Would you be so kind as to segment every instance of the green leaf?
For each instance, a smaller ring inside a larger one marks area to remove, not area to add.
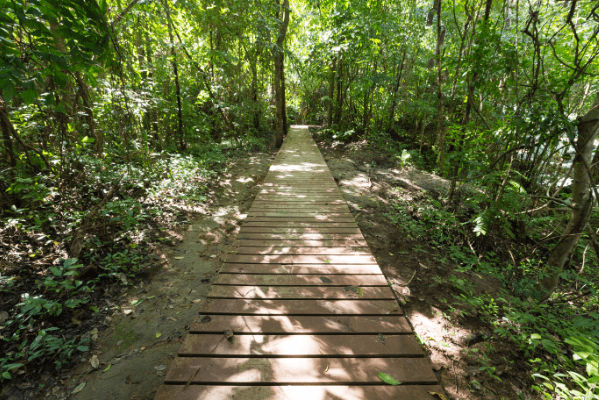
[[[34,102],[38,95],[37,90],[34,88],[29,88],[21,93],[22,98],[25,103],[30,104]]]
[[[388,374],[383,372],[379,372],[378,377],[385,383],[391,385],[398,385],[402,383]]]

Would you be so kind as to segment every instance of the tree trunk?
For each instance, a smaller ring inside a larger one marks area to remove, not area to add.
[[[329,95],[328,112],[327,123],[330,128],[333,123],[333,113],[334,101],[335,81],[336,71],[337,59],[335,55],[332,58],[330,78],[329,85]]]
[[[390,110],[389,112],[387,128],[388,132],[391,131],[394,121],[395,111],[397,104],[397,97],[403,72],[406,55],[406,46],[404,48],[401,61],[398,67],[398,70],[393,90]]]
[[[552,250],[548,258],[547,264],[550,268],[550,274],[542,280],[540,289],[547,297],[558,287],[559,277],[588,222],[593,203],[591,185],[596,183],[591,181],[591,170],[594,148],[594,140],[598,133],[598,100],[589,112],[579,119],[577,127],[577,140],[575,146],[576,154],[574,160],[574,175],[571,187],[572,193],[572,207],[570,219],[556,246]]]
[[[2,132],[2,138],[8,165],[10,166],[9,172],[12,176],[14,172],[13,170],[16,165],[16,157],[14,151],[14,147],[12,139],[14,128],[9,118],[8,113],[5,102],[0,95],[0,128]]]
[[[278,0],[274,0],[278,7],[283,10],[278,11],[278,18],[280,12],[283,11],[283,18],[280,25],[277,38],[276,45],[274,52],[274,80],[276,115],[276,123],[274,139],[274,146],[279,149],[287,130],[287,122],[285,108],[285,90],[284,67],[284,53],[283,48],[289,22],[289,0],[284,0],[281,6]]]
[[[102,157],[104,148],[104,136],[102,132],[97,132],[95,128],[95,122],[93,112],[93,106],[89,94],[89,89],[82,76],[79,72],[75,72],[75,76],[77,84],[78,85],[86,116],[85,118],[88,126],[88,131],[91,137],[94,137],[96,153],[98,157]]]
[[[251,86],[251,94],[253,105],[253,125],[257,132],[260,130],[260,116],[261,112],[260,107],[258,100],[258,87],[257,64],[257,56],[255,50],[252,53],[252,58],[250,61],[250,65],[252,77]]]
[[[441,48],[443,40],[441,17],[441,0],[436,0],[435,5],[437,16],[437,38],[436,43],[435,56],[437,67],[437,100],[438,104],[437,117],[437,136],[438,158],[438,167],[441,173],[443,173],[445,165],[445,138],[443,126],[443,113],[442,90],[442,76],[441,53]]]
[[[168,5],[166,0],[164,4],[167,15],[168,31],[170,43],[172,61],[172,66],[174,77],[176,93],[177,107],[177,118],[178,116],[177,125],[177,140],[179,149],[181,150],[185,149],[185,144],[183,131],[182,108],[180,84],[179,79],[178,70],[177,55],[175,50],[173,34],[172,30],[170,14]]]

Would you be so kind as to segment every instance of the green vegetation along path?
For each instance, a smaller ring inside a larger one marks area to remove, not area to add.
[[[267,176],[240,232],[235,251],[229,256],[214,283],[197,322],[192,326],[156,395],[156,399],[377,399],[433,399],[432,393],[442,393],[429,361],[423,352],[403,314],[402,308],[395,298],[338,189],[324,160],[306,128],[295,127],[291,129]]]

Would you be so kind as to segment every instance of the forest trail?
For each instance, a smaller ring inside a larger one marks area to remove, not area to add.
[[[384,276],[371,253],[307,127],[292,127],[273,163],[241,229],[234,251],[226,260],[210,291],[197,322],[193,324],[156,395],[156,399],[349,399],[433,399],[432,392],[442,393],[432,369]],[[395,387],[383,381],[400,381]]]

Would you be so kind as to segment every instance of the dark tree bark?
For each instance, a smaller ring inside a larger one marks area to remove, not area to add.
[[[438,157],[438,167],[440,171],[443,171],[445,166],[445,138],[443,126],[443,109],[442,86],[441,48],[443,43],[443,32],[441,20],[441,0],[436,0],[434,5],[435,5],[437,17],[437,36],[435,53],[435,57],[437,69],[437,75],[436,82],[438,110],[437,111],[437,135]]]
[[[282,14],[284,18],[277,18],[281,21],[277,37],[276,44],[274,51],[274,84],[276,115],[274,141],[273,145],[278,149],[281,145],[284,137],[287,131],[287,122],[285,106],[285,88],[284,65],[284,52],[283,48],[289,22],[289,0],[284,0],[283,5],[280,4],[279,0],[274,1],[279,8],[278,17]]]
[[[12,138],[14,130],[14,128],[9,118],[8,113],[5,102],[0,95],[0,128],[2,132],[2,138],[8,165],[12,168],[9,171],[9,173],[13,174],[13,169],[16,165],[16,157],[14,153],[14,147]]]
[[[401,78],[402,78],[406,55],[406,46],[404,48],[401,61],[398,66],[398,70],[393,90],[390,109],[388,119],[388,125],[387,130],[391,131],[394,121],[395,111],[397,104],[397,97],[400,86]]]
[[[176,93],[177,107],[177,138],[178,146],[181,150],[185,149],[185,144],[183,130],[182,109],[181,94],[178,70],[177,55],[175,48],[170,16],[168,4],[165,0],[164,4],[167,15],[168,29],[169,38],[170,42],[172,62],[172,66],[174,77]]]
[[[96,153],[99,157],[102,157],[104,146],[104,136],[102,132],[96,131],[94,115],[93,114],[93,105],[89,93],[89,89],[82,76],[79,72],[75,72],[75,76],[79,91],[82,101],[86,116],[85,119],[88,126],[88,131],[91,137],[94,137]]]
[[[558,242],[549,255],[547,265],[551,268],[550,275],[543,279],[541,283],[541,290],[547,297],[555,290],[559,282],[559,277],[575,247],[581,235],[585,230],[588,223],[594,200],[591,187],[597,183],[591,181],[594,175],[591,170],[594,150],[594,141],[598,133],[598,100],[589,112],[579,119],[577,127],[577,137],[575,145],[576,154],[574,160],[574,173],[571,187],[572,195],[572,206],[570,219]]]
[[[328,96],[329,97],[328,110],[327,123],[330,128],[333,123],[333,114],[334,100],[335,82],[336,72],[337,60],[336,55],[332,57],[331,67]]]

